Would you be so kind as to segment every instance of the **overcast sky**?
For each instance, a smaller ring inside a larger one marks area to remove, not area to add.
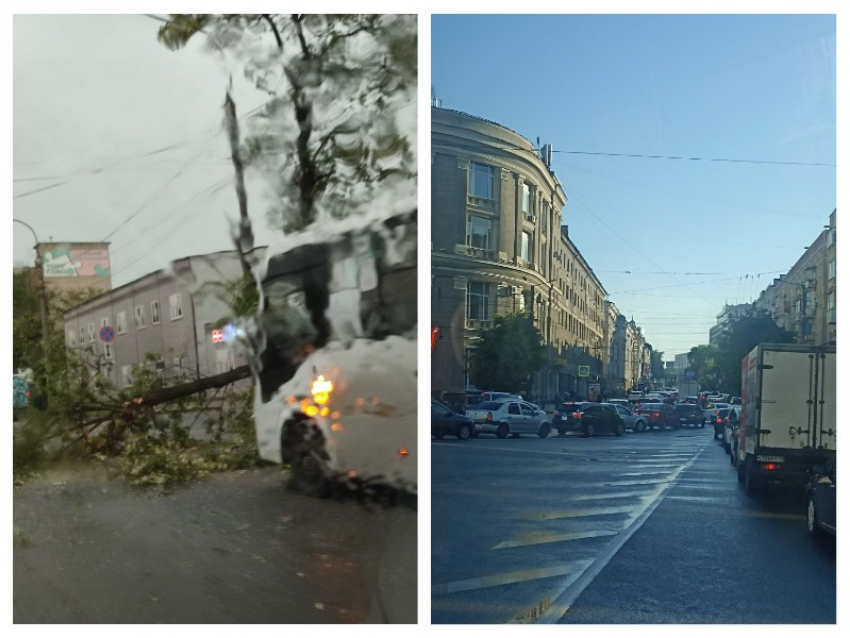
[[[57,15],[18,16],[13,21],[14,216],[33,227],[40,241],[109,241],[114,287],[166,266],[175,258],[233,248],[226,219],[238,216],[229,149],[224,131],[222,107],[229,73],[215,55],[202,49],[202,37],[177,53],[166,49],[156,40],[160,21],[140,15],[63,16]],[[242,116],[268,99],[245,81],[237,68],[232,75],[238,116]],[[273,236],[266,228],[261,183],[249,180],[249,204],[258,243],[267,243]],[[34,263],[32,232],[14,223],[13,258],[16,265]]]

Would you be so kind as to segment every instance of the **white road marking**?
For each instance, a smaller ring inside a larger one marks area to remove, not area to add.
[[[464,591],[468,591],[509,584],[524,582],[557,576],[575,575],[577,577],[592,564],[593,560],[582,560],[551,567],[525,570],[505,573],[432,585],[432,596],[449,594]]]
[[[615,535],[620,532],[609,530],[598,530],[573,533],[559,534],[537,535],[529,536],[523,539],[502,542],[492,548],[494,550],[504,549],[559,542]]]
[[[592,509],[576,510],[562,512],[546,513],[538,520],[551,520],[573,518],[578,518],[625,513],[631,513],[637,508],[634,506],[625,506],[623,507],[604,507]]]

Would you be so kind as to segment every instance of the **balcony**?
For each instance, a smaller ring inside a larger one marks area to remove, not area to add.
[[[485,213],[496,216],[498,216],[500,209],[500,201],[495,200],[486,199],[467,194],[467,209],[472,212]]]
[[[492,319],[471,319],[467,318],[465,321],[465,325],[466,329],[471,330],[486,330],[492,327]]]
[[[496,260],[495,251],[476,247],[468,246],[464,244],[455,244],[455,254],[462,255],[481,260],[494,261]]]

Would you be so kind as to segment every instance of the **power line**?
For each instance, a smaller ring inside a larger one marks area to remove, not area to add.
[[[41,192],[60,186],[67,183],[67,181],[60,182],[50,185],[31,191],[14,196],[13,199],[18,199]]]
[[[621,157],[651,159],[679,160],[688,161],[699,161],[733,163],[776,165],[811,166],[826,167],[834,167],[837,165],[827,163],[789,162],[766,160],[719,158],[656,155],[634,154],[602,152],[553,150],[552,153],[558,153],[600,156]]]

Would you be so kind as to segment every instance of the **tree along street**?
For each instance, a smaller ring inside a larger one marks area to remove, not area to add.
[[[432,442],[432,623],[834,623],[836,618],[836,571],[834,543],[819,544],[806,536],[804,490],[778,487],[756,497],[746,497],[720,444],[712,439],[710,427],[588,438],[578,436],[497,440],[491,436],[465,441]]]
[[[129,489],[125,483],[107,478],[102,470],[53,471],[16,489],[14,496],[14,564],[13,609],[15,623],[286,623],[416,622],[416,514],[413,510],[303,497],[287,490],[278,467],[246,472],[219,474],[166,495]]]

